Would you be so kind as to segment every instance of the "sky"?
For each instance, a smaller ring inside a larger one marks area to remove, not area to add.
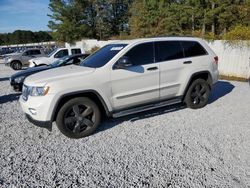
[[[50,0],[0,0],[0,33],[3,33],[12,32],[16,30],[23,30],[40,31],[38,30],[48,31],[49,29],[47,26],[49,19],[50,18],[46,15],[49,13],[48,5]]]

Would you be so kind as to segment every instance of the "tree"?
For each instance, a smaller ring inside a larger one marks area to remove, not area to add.
[[[239,24],[246,26],[250,25],[250,0],[227,0],[223,1],[215,0],[171,0],[173,1],[162,0],[158,1],[154,0],[135,0],[130,9],[131,15],[129,22],[131,35],[135,37],[141,37],[157,35],[187,35],[199,33],[199,36],[212,38],[219,37],[231,28]]]
[[[50,0],[49,7],[50,11],[51,9],[52,14],[48,15],[48,16],[53,20],[49,21],[48,27],[54,32],[55,32],[55,38],[60,41],[65,41],[72,42],[81,38],[82,37],[88,37],[89,31],[88,33],[89,27],[84,21],[86,18],[85,10],[88,5],[88,1],[86,0],[66,0],[68,1],[60,0]]]
[[[131,0],[71,0],[63,1],[65,0],[50,0],[49,7],[52,13],[50,16],[51,20],[48,26],[55,32],[55,36],[58,40],[70,42],[81,39],[81,38],[90,37],[101,39],[107,39],[112,36],[117,35],[124,30],[124,26],[127,22],[128,18],[128,7]]]
[[[36,32],[21,30],[17,30],[12,33],[10,33],[0,34],[0,45],[17,44],[33,43],[38,42],[43,42],[50,41],[52,40],[52,36],[47,32],[43,31]]]

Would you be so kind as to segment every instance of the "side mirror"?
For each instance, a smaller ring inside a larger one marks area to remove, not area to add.
[[[128,57],[124,56],[122,57],[116,62],[115,67],[117,69],[127,69],[125,68],[129,67],[133,65],[129,59]]]

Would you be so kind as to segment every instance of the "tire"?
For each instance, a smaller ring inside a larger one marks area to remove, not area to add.
[[[186,103],[187,107],[193,109],[197,109],[202,108],[206,106],[208,102],[210,91],[210,89],[209,85],[206,80],[201,79],[197,79],[192,82],[192,83],[189,87],[185,97],[184,102]]]
[[[56,118],[56,123],[59,130],[66,136],[70,138],[74,138],[76,139],[85,137],[91,135],[97,128],[100,123],[101,117],[100,109],[99,108],[91,99],[83,97],[79,98],[75,98],[68,101],[61,107]]]
[[[11,68],[14,70],[21,70],[22,68],[22,63],[19,61],[13,61],[11,64]]]

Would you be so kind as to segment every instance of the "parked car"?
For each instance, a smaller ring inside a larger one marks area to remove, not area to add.
[[[201,108],[207,105],[210,91],[218,79],[218,57],[202,39],[185,37],[165,37],[161,38],[151,38],[117,42],[105,46],[84,60],[80,66],[72,65],[38,73],[27,78],[24,83],[22,96],[20,98],[20,104],[28,119],[36,125],[50,129],[52,128],[52,122],[56,121],[57,126],[62,133],[68,137],[73,138],[81,138],[89,135],[93,133],[101,122],[101,116],[119,117],[177,103],[184,102],[189,108],[196,109]]]
[[[28,49],[22,52],[18,53],[7,54],[9,55],[5,58],[5,65],[10,67],[15,70],[19,70],[22,69],[23,66],[28,66],[29,64],[29,60],[35,57],[42,57],[46,56],[43,51],[42,51],[39,49]]]
[[[59,59],[69,55],[80,54],[85,54],[85,52],[83,48],[79,48],[75,47],[73,48],[60,48],[56,49],[50,53],[47,57],[34,58],[29,60],[29,67],[33,67],[41,65],[46,65],[50,64]]]
[[[24,83],[25,78],[35,73],[36,73],[47,70],[57,68],[63,66],[75,64],[73,65],[79,65],[81,61],[87,57],[89,55],[87,54],[77,54],[75,55],[67,56],[58,60],[53,63],[49,65],[40,66],[29,68],[25,70],[16,73],[10,77],[10,84],[16,92],[17,91],[22,91],[23,81]]]

